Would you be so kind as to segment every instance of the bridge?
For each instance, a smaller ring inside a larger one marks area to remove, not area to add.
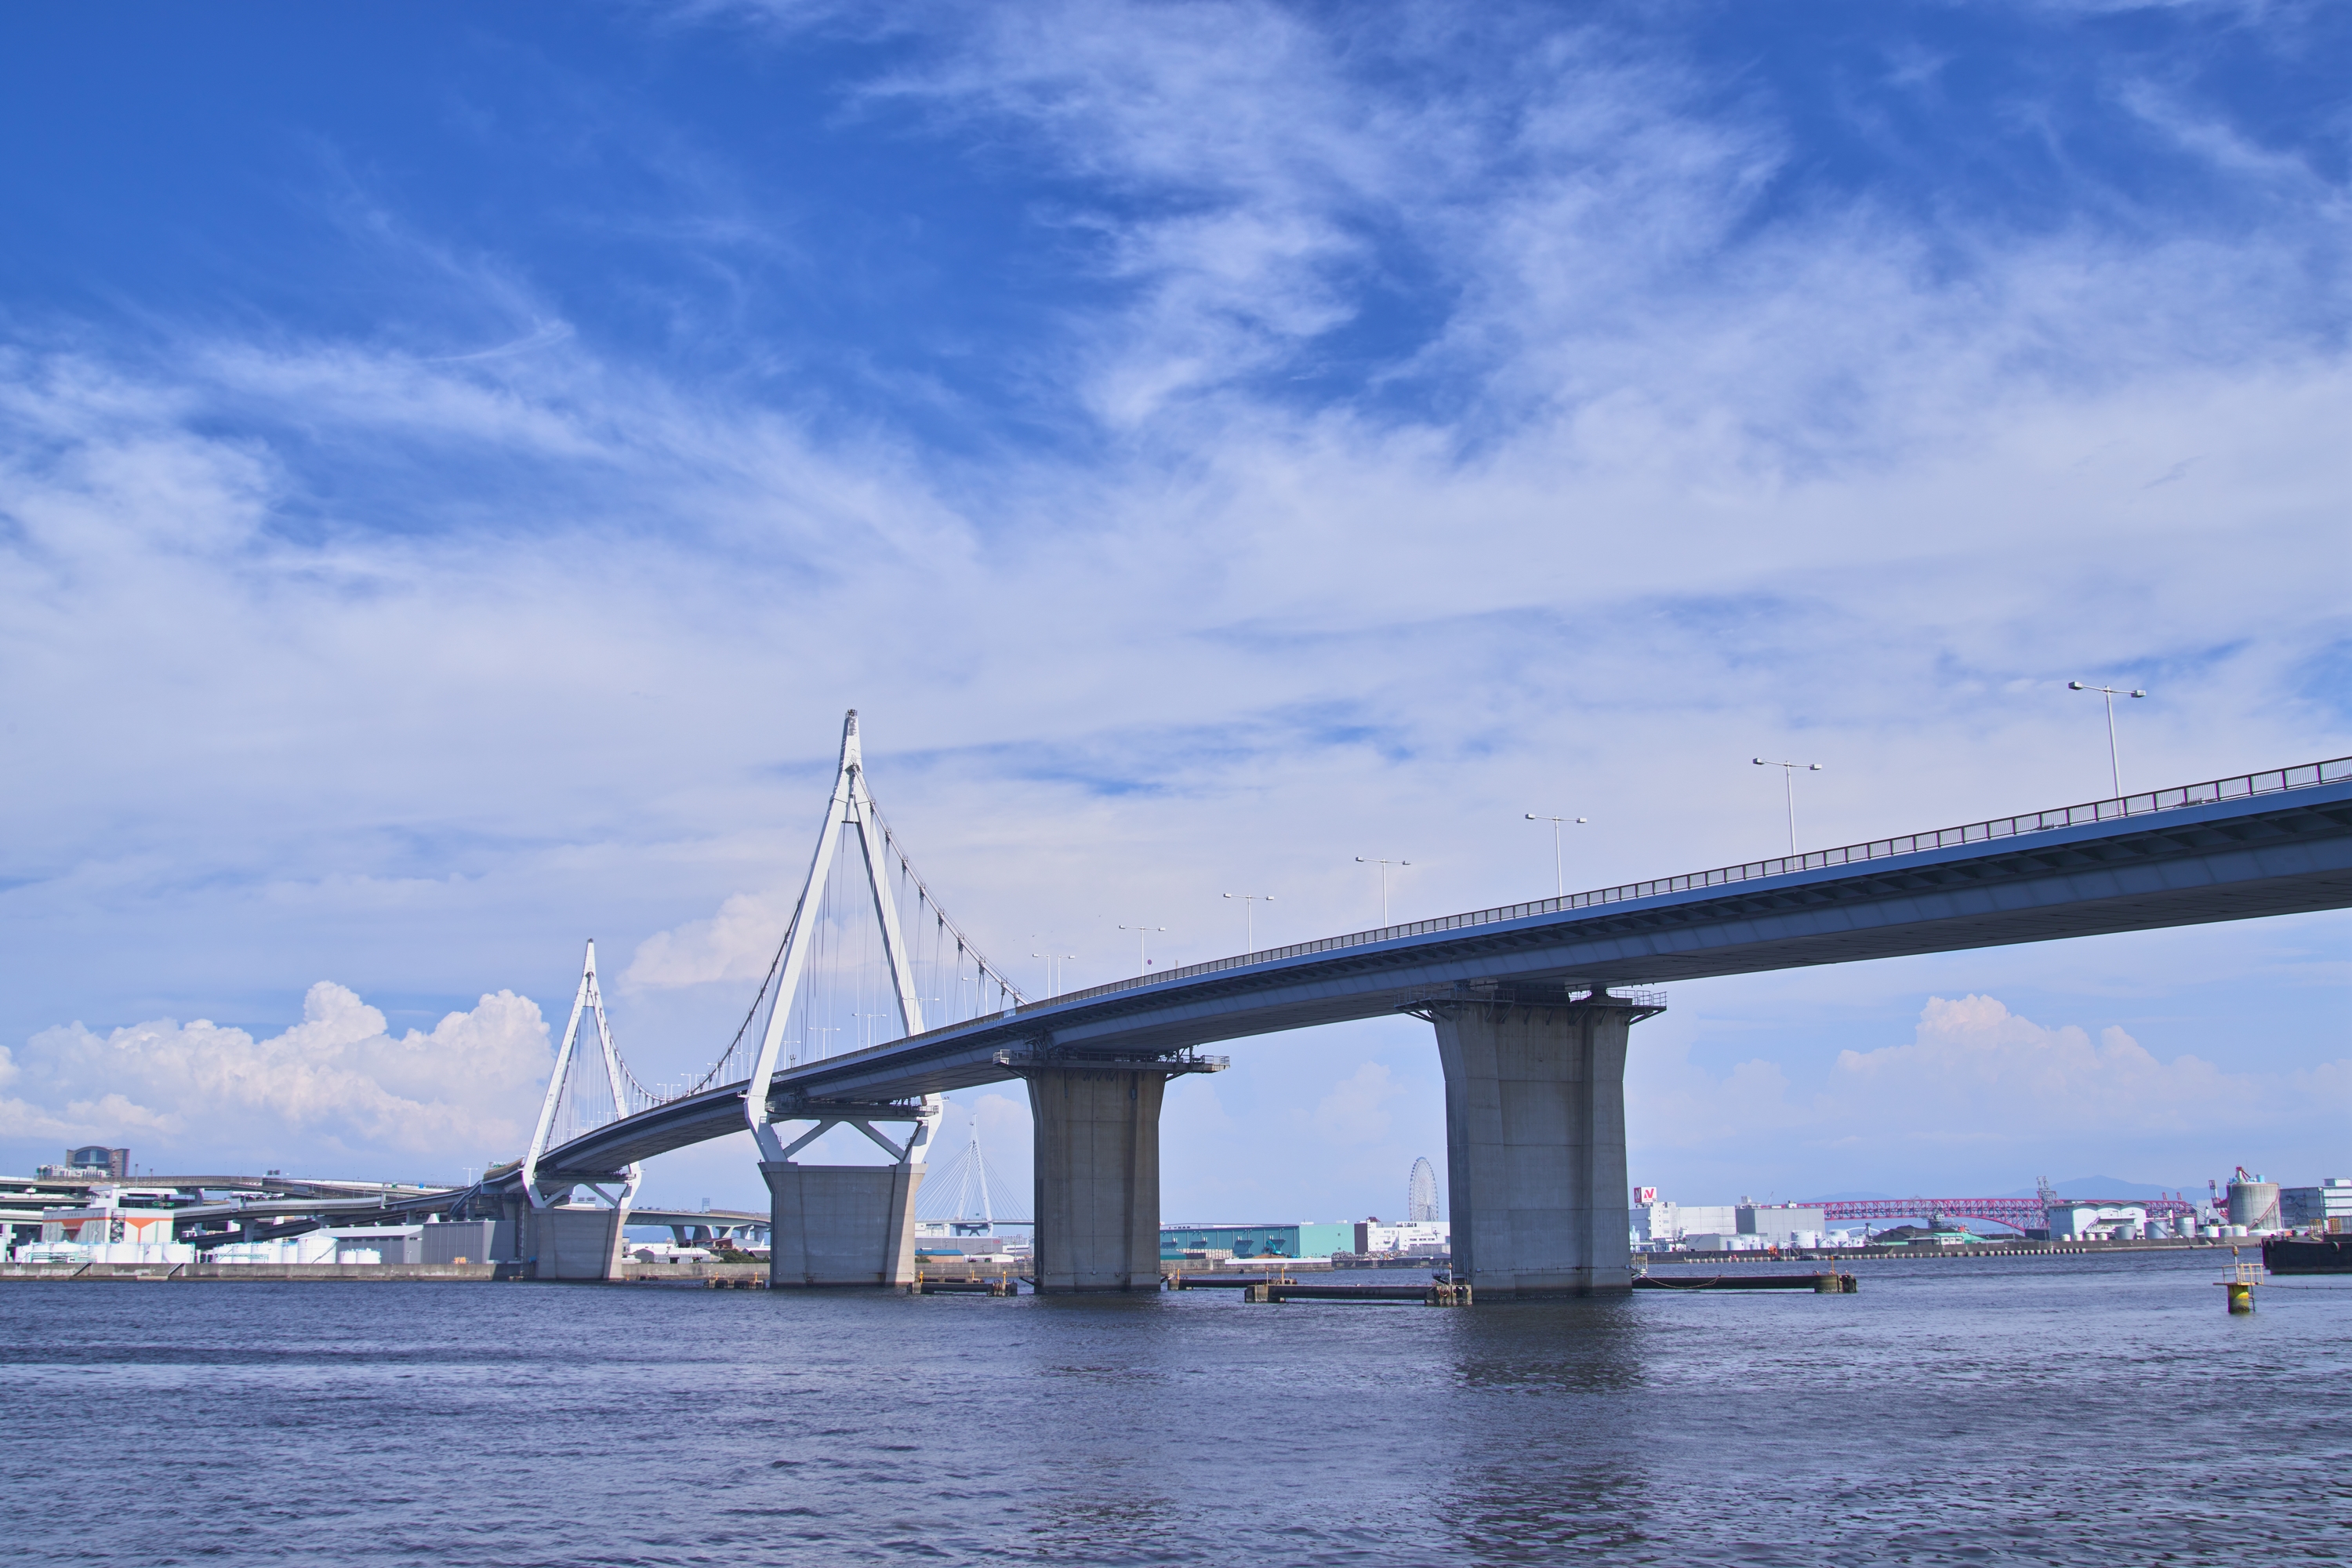
[[[775,1285],[902,1284],[912,1278],[913,1201],[945,1091],[1019,1079],[1033,1106],[1036,1288],[1054,1292],[1158,1288],[1158,1120],[1168,1079],[1226,1065],[1202,1047],[1306,1026],[1403,1013],[1431,1023],[1444,1071],[1455,1267],[1485,1300],[1620,1290],[1629,1287],[1622,1072],[1630,1029],[1664,1006],[1656,986],[1677,980],[2352,907],[2352,759],[2338,759],[1365,931],[1162,971],[1047,998],[1026,998],[948,920],[873,804],[853,710],[845,723],[836,784],[801,900],[736,1040],[694,1083],[656,1093],[632,1076],[614,1046],[597,985],[593,943],[530,1150],[463,1194],[468,1211],[518,1218],[544,1276],[607,1274],[646,1158],[749,1128],[771,1191]],[[822,1015],[819,973],[853,903],[871,917],[857,1007]],[[886,1165],[812,1165],[793,1157],[834,1127],[853,1127],[885,1152]],[[895,1021],[897,1035],[833,1050],[824,1039],[854,1027],[873,1037]]]

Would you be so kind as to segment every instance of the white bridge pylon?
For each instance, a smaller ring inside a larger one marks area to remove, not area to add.
[[[836,1125],[852,1125],[902,1165],[921,1165],[944,1109],[940,1095],[926,1095],[913,1114],[914,1127],[903,1145],[872,1125],[884,1115],[867,1107],[858,1114],[814,1117],[815,1125],[787,1145],[770,1119],[767,1087],[776,1068],[793,1005],[802,985],[818,924],[818,906],[845,827],[854,827],[880,933],[898,1016],[906,1037],[924,1032],[922,1003],[889,879],[887,860],[893,849],[865,778],[856,710],[845,714],[837,776],[803,889],[794,910],[774,973],[774,996],[745,1095],[747,1121],[765,1163],[782,1163]]]
[[[594,941],[587,941],[583,973],[536,1126],[521,1170],[523,1188],[533,1208],[548,1208],[552,1199],[537,1184],[537,1167],[558,1127],[560,1112],[569,1124],[556,1142],[567,1142],[569,1135],[626,1116],[632,1109],[632,1100],[604,1005],[598,983]],[[604,1087],[611,1095],[607,1104],[585,1104],[593,1076],[584,1085],[575,1076],[583,1016],[591,1017],[601,1047]],[[614,1194],[593,1184],[586,1184],[614,1207],[626,1207],[641,1183],[642,1166],[635,1163],[626,1168],[621,1191]]]

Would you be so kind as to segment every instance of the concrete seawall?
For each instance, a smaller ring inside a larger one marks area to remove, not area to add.
[[[210,1282],[317,1281],[377,1282],[517,1279],[529,1277],[526,1266],[519,1264],[224,1264],[204,1263],[168,1264],[92,1263],[83,1264],[0,1265],[0,1280],[85,1281],[126,1280]]]

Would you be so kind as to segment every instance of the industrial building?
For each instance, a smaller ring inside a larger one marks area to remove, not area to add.
[[[2336,1233],[2352,1232],[2352,1177],[2326,1178],[2317,1186],[2281,1188],[2280,1211],[2283,1223],[2290,1228],[2316,1227]]]
[[[1450,1226],[1447,1221],[1431,1219],[1389,1224],[1372,1218],[1354,1224],[1352,1251],[1360,1256],[1437,1256],[1450,1253]]]
[[[131,1173],[130,1152],[128,1148],[111,1148],[100,1145],[91,1145],[68,1150],[64,1164],[42,1164],[37,1173],[40,1177],[49,1179],[98,1178],[121,1181],[128,1179]]]
[[[1635,1189],[1636,1203],[1628,1213],[1633,1243],[1655,1249],[1682,1245],[1696,1250],[1733,1250],[1822,1246],[1827,1244],[1827,1213],[1820,1205],[1759,1205],[1749,1202],[1718,1205],[1680,1205],[1658,1199],[1656,1188]]]
[[[2147,1233],[2147,1213],[2143,1205],[2093,1203],[2054,1203],[2045,1208],[2050,1237],[2053,1240],[2110,1240],[2140,1239]]]
[[[1163,1258],[1182,1258],[1187,1252],[1226,1251],[1235,1258],[1328,1258],[1334,1253],[1354,1251],[1356,1226],[1347,1223],[1301,1223],[1292,1224],[1162,1226],[1160,1248]]]

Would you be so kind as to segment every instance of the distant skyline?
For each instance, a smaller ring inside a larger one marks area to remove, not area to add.
[[[1163,965],[1365,926],[1420,917],[1782,853],[1820,847],[2105,796],[2112,765],[2102,699],[2068,682],[2121,686],[2114,766],[2134,790],[2352,753],[2352,463],[2346,418],[2347,9],[2317,3],[1436,7],[1225,3],[858,7],[729,0],[503,10],[454,5],[194,11],[151,3],[0,13],[0,1167],[22,1170],[96,1141],[163,1163],[446,1180],[521,1152],[587,937],[598,938],[621,1047],[649,1078],[692,1072],[732,1035],[798,889],[846,708],[861,710],[873,789],[943,902],[1005,972],[1076,988],[1132,972],[1139,920]],[[1681,984],[1635,1037],[1627,1083],[1633,1181],[1687,1194],[2003,1193],[2062,1169],[2194,1190],[2241,1163],[2294,1183],[2352,1173],[2352,914],[2336,913]],[[1444,1165],[1443,1087],[1427,1026],[1402,1017],[1232,1043],[1229,1071],[1171,1084],[1163,1127],[1164,1214],[1336,1217],[1386,1211],[1416,1154]],[[764,1202],[746,1139],[655,1162],[647,1202]],[[1013,1083],[959,1093],[946,1142],[976,1117],[1008,1181],[1027,1180],[1027,1107]]]

